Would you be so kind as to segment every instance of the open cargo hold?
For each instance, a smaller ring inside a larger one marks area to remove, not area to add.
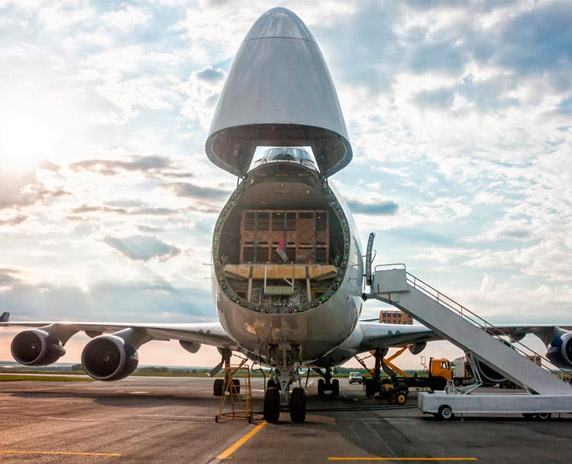
[[[266,312],[297,312],[311,309],[323,303],[333,296],[343,281],[347,268],[351,242],[349,224],[342,207],[325,179],[312,167],[300,162],[272,159],[252,169],[239,185],[223,209],[215,227],[213,246],[215,272],[225,294],[235,303],[252,310]]]
[[[225,275],[230,281],[237,295],[249,302],[260,304],[286,306],[303,304],[320,297],[336,275],[336,266],[329,264],[330,230],[328,210],[244,210],[241,215],[239,264],[225,264]]]
[[[328,212],[324,210],[316,210],[312,211],[304,210],[247,210],[242,212],[241,231],[240,263],[266,264],[270,263],[321,264],[327,264],[329,255],[329,229]]]

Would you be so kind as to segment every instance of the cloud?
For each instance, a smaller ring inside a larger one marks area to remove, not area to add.
[[[0,308],[4,311],[10,311],[14,320],[83,320],[137,322],[157,321],[166,322],[176,321],[181,322],[193,322],[213,320],[215,314],[210,292],[192,287],[174,286],[159,278],[154,280],[113,282],[105,281],[94,283],[86,290],[73,285],[57,285],[40,283],[35,286],[21,282],[0,293]]]
[[[139,235],[123,238],[107,237],[102,241],[134,261],[148,261],[154,258],[165,261],[180,254],[181,250],[175,246],[169,245],[152,236]]]
[[[190,198],[200,200],[209,200],[218,201],[226,199],[230,194],[231,192],[227,190],[217,188],[201,186],[193,183],[169,183],[161,186],[162,187],[170,190],[180,197]]]
[[[18,274],[20,271],[14,269],[6,268],[0,268],[0,289],[10,288],[15,284],[21,280],[13,275]]]
[[[132,216],[144,215],[155,216],[165,216],[177,214],[181,211],[165,207],[152,207],[148,206],[126,207],[98,206],[85,204],[84,205],[71,209],[69,213],[74,214],[107,213]]]
[[[13,226],[18,225],[22,223],[27,220],[28,216],[20,214],[15,214],[17,215],[10,216],[6,218],[4,218],[0,217],[0,226]]]
[[[500,25],[498,33],[493,35],[495,49],[489,58],[493,62],[515,70],[522,74],[543,73],[552,68],[572,69],[572,51],[570,45],[572,41],[572,30],[569,26],[572,22],[572,10],[568,1],[556,1],[554,2],[540,2]]]
[[[150,156],[133,156],[131,161],[125,161],[96,159],[86,160],[70,164],[70,168],[74,171],[92,171],[107,176],[114,176],[126,171],[133,172],[140,172],[156,174],[160,172],[164,169],[173,169],[173,165],[171,160],[161,156],[154,155]]]
[[[348,205],[353,213],[358,214],[376,215],[377,216],[393,215],[397,213],[399,207],[398,204],[392,201],[381,201],[369,203],[370,202],[361,202],[357,200],[348,200]]]
[[[135,27],[144,25],[150,21],[151,15],[132,5],[124,5],[121,9],[106,13],[101,18],[103,24],[104,24],[111,30],[115,30],[124,33],[129,31]]]
[[[1,177],[0,186],[0,210],[13,208],[20,209],[40,203],[45,203],[52,199],[69,195],[71,193],[55,185],[46,185],[43,181],[38,178],[36,171],[30,171],[22,174],[0,173]],[[8,220],[13,221],[21,219],[22,214],[17,214],[14,218]]]
[[[199,71],[194,74],[198,80],[203,81],[210,83],[215,83],[220,82],[224,79],[226,75],[225,71],[219,68],[213,70],[212,66],[208,66]]]

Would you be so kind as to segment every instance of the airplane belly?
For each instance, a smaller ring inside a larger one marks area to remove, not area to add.
[[[319,358],[334,349],[342,342],[350,336],[355,327],[358,318],[360,301],[354,297],[350,297],[346,292],[342,292],[315,308],[301,313],[287,314],[268,314],[251,311],[230,300],[224,292],[217,291],[217,308],[220,321],[227,333],[238,342],[240,346],[251,352],[259,354],[263,358],[267,357],[268,349],[272,346],[284,347],[301,346],[302,362],[310,362]]]

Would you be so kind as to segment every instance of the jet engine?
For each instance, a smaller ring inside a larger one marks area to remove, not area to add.
[[[427,342],[421,342],[417,343],[408,345],[408,348],[410,352],[414,355],[420,354],[425,348],[427,344]]]
[[[561,368],[569,369],[572,365],[572,332],[569,332],[554,338],[547,348],[547,358],[555,365]]]
[[[63,347],[62,341],[52,334],[46,331],[38,329],[30,329],[17,334],[14,338],[11,344],[11,352],[14,359],[21,364],[31,366],[43,366],[51,364],[55,362],[66,353]]]
[[[116,335],[101,335],[90,341],[85,347],[82,353],[82,364],[84,369],[89,376],[97,380],[104,381],[110,381],[123,379],[135,371],[138,365],[138,355],[137,350],[131,343]]]

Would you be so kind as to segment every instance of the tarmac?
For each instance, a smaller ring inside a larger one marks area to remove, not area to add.
[[[344,462],[413,462],[552,463],[570,464],[572,460],[572,415],[565,415],[546,422],[537,422],[519,417],[466,417],[450,422],[439,421],[431,416],[423,416],[416,407],[416,392],[412,392],[405,406],[393,406],[380,399],[366,399],[361,385],[350,385],[342,378],[340,397],[318,398],[315,379],[311,379],[307,389],[307,419],[305,424],[292,424],[288,412],[282,413],[279,424],[267,424],[261,419],[263,388],[262,379],[253,379],[255,420],[251,423],[244,419],[215,422],[221,400],[212,396],[212,378],[132,377],[118,382],[88,382],[36,381],[0,382],[0,460],[1,464],[24,463],[215,463],[219,462],[280,464]]]

